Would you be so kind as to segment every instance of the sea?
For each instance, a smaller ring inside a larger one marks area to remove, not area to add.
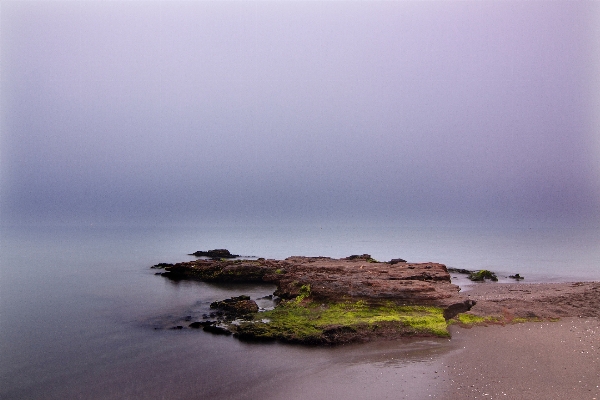
[[[171,329],[201,319],[212,301],[246,293],[256,300],[275,291],[272,285],[229,285],[187,281],[175,282],[156,274],[152,264],[193,260],[193,251],[225,248],[242,256],[280,259],[295,255],[340,257],[367,253],[381,262],[400,257],[410,262],[440,262],[452,268],[493,270],[503,283],[513,281],[507,277],[518,272],[528,282],[560,282],[600,280],[600,229],[571,227],[462,227],[368,226],[301,224],[268,226],[202,225],[194,226],[109,226],[87,225],[2,226],[0,233],[0,399],[288,399],[431,398],[440,396],[439,387],[431,386],[430,366],[452,349],[451,339],[410,339],[330,347],[307,347],[277,343],[243,343],[230,336],[216,335],[193,329]],[[458,273],[451,278],[466,291],[472,284]],[[266,300],[258,305],[269,308]]]

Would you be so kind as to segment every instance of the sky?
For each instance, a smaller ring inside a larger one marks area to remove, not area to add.
[[[600,1],[249,1],[1,2],[0,7],[0,222],[4,224],[42,223],[204,223],[295,222],[445,223],[511,221],[566,221],[576,224],[600,224]]]

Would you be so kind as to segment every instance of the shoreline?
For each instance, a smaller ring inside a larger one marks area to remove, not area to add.
[[[348,363],[347,355],[325,365],[315,365],[315,369],[305,371],[301,374],[260,385],[251,395],[240,397],[246,399],[260,397],[271,400],[284,397],[293,400],[300,400],[308,397],[320,400],[335,398],[357,399],[439,399],[450,400],[473,399],[525,399],[529,400],[562,399],[600,399],[600,356],[598,349],[599,318],[579,318],[567,317],[555,322],[533,322],[469,327],[451,326],[452,339],[419,340],[420,349],[414,359],[407,358],[408,351],[415,351],[405,339],[376,341],[329,349],[335,354],[349,349],[357,358]],[[365,357],[364,353],[374,355]]]
[[[400,355],[407,345],[404,339],[373,341],[368,343],[350,345],[359,354],[366,349],[381,349],[379,359],[349,364],[343,359],[329,365],[279,382],[271,382],[269,388],[262,386],[252,394],[267,399],[288,398],[292,400],[300,400],[308,397],[320,400],[333,398],[360,399],[438,399],[451,400],[474,399],[520,399],[535,400],[558,399],[600,399],[600,356],[598,336],[600,332],[600,318],[565,317],[555,322],[534,322],[482,325],[470,327],[455,325],[450,327],[451,339],[435,339],[421,350],[421,355],[412,361],[401,360],[406,356],[400,356],[396,365],[393,357]],[[390,364],[382,368],[382,363]]]
[[[450,337],[449,327],[456,324],[464,326],[550,320],[565,317],[600,317],[600,282],[544,283],[503,283],[486,281],[499,281],[494,273],[486,270],[471,273],[470,279],[480,281],[463,290],[452,282],[450,273],[443,263],[411,263],[399,258],[383,262],[373,259],[369,254],[355,255],[343,258],[293,256],[282,260],[258,258],[250,260],[241,259],[224,248],[192,253],[199,258],[195,261],[173,264],[161,263],[151,267],[165,271],[155,273],[172,280],[199,280],[207,282],[252,283],[271,283],[277,285],[273,295],[266,296],[275,303],[274,309],[260,311],[255,299],[245,295],[216,300],[209,305],[214,310],[193,321],[191,317],[172,329],[200,329],[215,334],[233,335],[243,341],[279,341],[310,345],[334,345],[409,336],[427,336]],[[463,271],[450,269],[452,273]]]

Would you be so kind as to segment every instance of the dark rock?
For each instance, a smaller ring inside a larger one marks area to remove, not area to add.
[[[210,326],[216,324],[216,321],[203,321],[201,322],[194,322],[189,325],[190,328],[198,329],[203,327]]]
[[[150,267],[153,269],[164,269],[164,268],[172,266],[174,264],[164,263],[160,263]]]
[[[178,330],[184,329],[183,328],[183,326],[175,326],[169,329]]]
[[[466,270],[468,269],[452,268],[448,268],[448,272],[464,274],[470,274],[474,271]]]
[[[214,333],[212,334],[230,335],[233,333],[229,330],[220,326],[214,325],[208,325],[203,327],[203,330],[207,332]]]
[[[365,254],[361,255],[352,255],[343,259],[347,260],[367,260],[365,261],[373,260],[373,258],[368,254]]]
[[[462,302],[453,304],[448,307],[443,311],[443,315],[446,321],[455,317],[459,314],[469,311],[476,303],[474,300],[469,299]]]
[[[398,259],[393,259],[389,261],[389,264],[393,265],[395,264],[402,263],[406,263],[407,261],[403,259],[397,258]]]
[[[357,332],[356,328],[348,326],[330,326],[323,330],[322,337],[319,339],[323,341],[323,344],[338,344],[354,342],[359,340],[360,336]],[[322,344],[320,343],[313,343],[316,344]]]
[[[275,275],[276,268],[273,267],[271,260],[260,261],[256,260],[228,260],[220,258],[215,260],[208,260],[204,259],[188,262],[178,263],[166,268],[163,276],[173,280],[192,279],[196,279],[204,281],[227,282],[269,282],[267,275]]]
[[[242,296],[234,297],[221,301],[217,301],[210,304],[210,308],[223,310],[229,317],[241,317],[253,314],[257,312],[259,308],[255,301],[251,300],[249,296],[241,295]]]
[[[468,277],[470,280],[475,281],[484,281],[485,279],[489,279],[493,281],[498,281],[498,279],[495,273],[488,270],[478,270],[480,271],[471,272]]]
[[[511,275],[508,277],[516,280],[521,280],[525,279],[524,277],[520,276],[520,274],[516,273],[518,274],[512,275]]]
[[[189,255],[193,255],[197,257],[208,257],[214,259],[219,259],[223,258],[227,259],[232,258],[236,258],[240,256],[229,252],[229,250],[225,249],[212,249],[214,250],[202,251],[197,251]]]

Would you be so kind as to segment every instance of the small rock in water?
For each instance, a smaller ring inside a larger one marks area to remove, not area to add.
[[[234,258],[239,257],[239,255],[230,253],[230,251],[226,249],[212,249],[214,250],[202,251],[197,251],[189,255],[193,255],[197,257],[209,257],[214,259],[227,258]]]
[[[230,331],[222,327],[214,325],[203,326],[203,330],[214,334],[230,335],[233,333]]]
[[[498,279],[495,273],[488,270],[480,270],[478,271],[472,272],[468,277],[470,280],[475,281],[484,281],[485,279],[489,279],[493,281],[498,281]]]
[[[164,269],[164,268],[172,266],[174,264],[166,263],[160,263],[150,267],[153,269]]]
[[[216,321],[203,321],[201,322],[194,322],[189,325],[190,328],[199,329],[199,328],[208,326],[216,324]]]

